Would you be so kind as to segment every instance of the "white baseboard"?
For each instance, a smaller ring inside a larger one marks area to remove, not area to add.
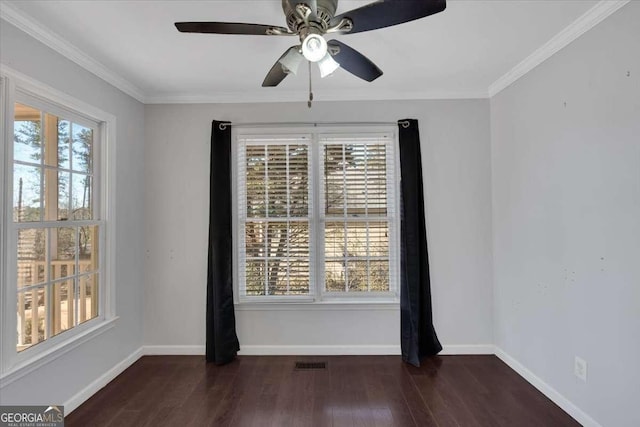
[[[205,355],[205,345],[152,345],[143,347],[144,355]]]
[[[401,355],[400,345],[241,345],[240,355],[366,355]],[[157,346],[143,346],[144,355],[205,355],[205,346],[199,345]],[[444,345],[441,355],[494,355],[494,346],[489,344],[480,345]]]
[[[443,345],[443,349],[438,355],[491,355],[495,354],[495,347],[491,344],[478,344],[476,345]]]
[[[241,345],[241,351],[237,354],[246,356],[267,355],[400,355],[400,347],[392,345],[364,345],[360,346],[322,345]],[[205,355],[205,346],[191,345],[183,345],[181,346],[144,346],[144,355]]]
[[[247,345],[241,347],[240,355],[316,355],[320,356],[329,355],[397,355],[401,354],[399,345],[301,345],[281,346],[259,345]]]
[[[112,368],[68,400],[64,404],[65,415],[68,415],[97,392],[104,387],[144,355],[142,346]]]
[[[495,347],[495,355],[542,393],[585,427],[602,427],[600,424],[552,387],[537,376],[518,361],[498,347]]]

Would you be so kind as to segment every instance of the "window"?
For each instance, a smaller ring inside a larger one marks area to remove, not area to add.
[[[98,316],[99,302],[99,236],[102,225],[94,213],[99,210],[94,194],[95,171],[93,157],[94,148],[97,143],[97,124],[82,124],[27,105],[28,101],[14,104],[13,177],[13,224],[17,233],[16,257],[17,261],[17,351],[21,351]]]
[[[51,353],[82,333],[88,333],[104,324],[107,319],[113,318],[113,307],[105,301],[110,299],[106,263],[112,264],[106,230],[107,205],[106,178],[103,170],[108,153],[103,145],[107,122],[98,119],[102,115],[113,124],[113,117],[89,107],[82,111],[84,105],[43,85],[17,78],[2,80],[3,133],[9,140],[5,141],[3,157],[7,172],[3,180],[3,195],[7,209],[3,213],[3,275],[3,321],[3,372]],[[53,99],[45,98],[42,93],[51,95]]]
[[[397,213],[396,141],[394,129],[373,130],[315,129],[296,130],[236,130],[238,266],[238,293],[240,301],[279,301],[376,300],[396,299],[398,286],[397,274],[399,223]]]

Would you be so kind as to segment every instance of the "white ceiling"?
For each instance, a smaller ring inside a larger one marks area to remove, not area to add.
[[[295,37],[183,34],[178,32],[173,25],[175,21],[217,21],[246,22],[285,26],[280,0],[234,1],[76,1],[7,1],[4,9],[11,9],[12,21],[18,16],[29,25],[38,27],[41,33],[52,33],[102,65],[105,73],[118,76],[120,82],[148,102],[213,101],[255,101],[305,99],[308,84],[306,72],[287,77],[277,88],[261,88],[262,80],[275,61],[288,47],[298,43]],[[490,86],[596,5],[597,1],[567,0],[449,0],[445,12],[416,21],[380,30],[336,37],[366,55],[384,71],[384,75],[372,83],[367,83],[342,70],[322,81],[314,70],[314,91],[317,99],[398,99],[486,97]],[[340,0],[337,13],[371,2]]]

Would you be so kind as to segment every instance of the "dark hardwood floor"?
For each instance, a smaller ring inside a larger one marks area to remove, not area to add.
[[[580,426],[574,420],[507,366],[495,356],[439,356],[426,361],[420,369],[402,363],[399,356],[252,357],[244,356],[225,366],[206,365],[202,356],[148,356],[142,358],[67,417],[64,424],[68,427],[83,426],[278,426],[506,426]],[[327,361],[326,370],[294,370],[296,361]]]

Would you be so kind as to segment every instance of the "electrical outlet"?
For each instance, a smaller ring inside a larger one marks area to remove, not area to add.
[[[587,362],[581,358],[577,356],[575,356],[574,365],[574,375],[580,379],[585,382],[587,381]]]

